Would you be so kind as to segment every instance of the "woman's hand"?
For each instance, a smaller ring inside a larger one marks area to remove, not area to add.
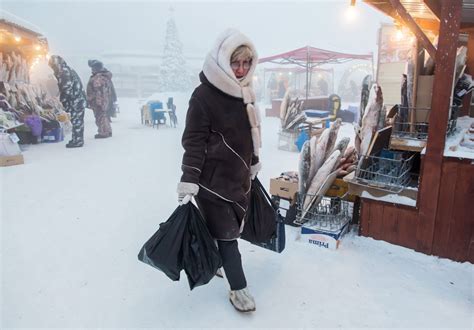
[[[251,179],[254,180],[256,176],[261,169],[262,167],[260,162],[259,162],[254,165],[251,165],[250,172]]]
[[[179,204],[182,205],[186,204],[190,201],[193,196],[197,195],[198,191],[199,191],[199,187],[197,184],[186,182],[179,182],[177,187],[178,199]]]

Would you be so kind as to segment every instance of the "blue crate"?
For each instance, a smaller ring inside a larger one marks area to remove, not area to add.
[[[55,128],[42,131],[42,137],[41,135],[42,142],[47,143],[49,143],[60,142],[64,140],[64,134],[63,129],[64,128],[60,127],[59,128]]]
[[[324,118],[330,116],[330,111],[321,110],[309,109],[308,110],[304,110],[307,117],[320,118]]]
[[[163,108],[163,103],[159,101],[151,101],[153,102],[149,102],[149,107],[152,112],[155,110],[162,110]]]

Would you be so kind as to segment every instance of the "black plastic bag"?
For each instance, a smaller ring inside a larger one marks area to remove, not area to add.
[[[191,290],[197,286],[206,284],[214,277],[217,270],[222,264],[220,256],[217,248],[198,209],[190,202],[186,204],[179,206],[165,223],[160,224],[160,228],[143,246],[138,255],[138,259],[147,264],[164,272],[168,277],[174,281],[179,281],[181,270],[185,269]]]
[[[277,206],[275,205],[259,180],[256,178],[252,181],[250,201],[245,220],[244,228],[241,237],[246,240],[252,243],[262,243],[267,241],[276,236],[277,226]]]
[[[276,235],[267,241],[266,242],[258,243],[251,243],[253,244],[261,247],[275,252],[280,253],[285,249],[286,239],[285,225],[283,217],[278,213],[276,217]]]
[[[221,258],[215,243],[198,209],[190,203],[187,203],[192,205],[191,211],[192,217],[188,223],[183,242],[183,265],[188,279],[189,285],[191,290],[198,286],[206,284],[215,276],[217,269],[222,266]]]
[[[138,255],[139,260],[149,265],[162,271],[173,281],[178,281],[180,277],[180,272],[183,268],[182,243],[186,229],[186,225],[192,209],[186,204],[178,207],[166,222],[160,224],[158,231],[143,245]]]

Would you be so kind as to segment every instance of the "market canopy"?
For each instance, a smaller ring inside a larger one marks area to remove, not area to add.
[[[322,49],[310,46],[306,46],[304,47],[287,52],[259,59],[259,63],[264,63],[268,62],[285,65],[290,64],[297,65],[305,68],[306,74],[306,99],[308,98],[311,82],[311,73],[313,72],[314,68],[326,64],[338,64],[353,60],[366,60],[373,61],[373,54],[353,54],[336,52]]]
[[[311,46],[304,47],[287,52],[259,59],[259,63],[270,62],[280,64],[294,64],[306,67],[309,63],[312,66],[316,66],[333,63],[343,63],[352,60],[372,60],[373,54],[352,54],[336,52],[313,47]]]
[[[274,67],[270,68],[264,68],[264,71],[267,72],[288,73],[305,73],[307,69],[300,67]],[[327,69],[315,67],[311,69],[314,72],[325,72],[332,73],[334,69]]]

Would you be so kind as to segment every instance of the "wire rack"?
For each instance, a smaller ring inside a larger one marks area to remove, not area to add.
[[[429,124],[428,125],[431,110],[430,108],[410,107],[405,107],[398,104],[398,121],[394,123],[392,131],[392,136],[394,136],[406,139],[427,140]],[[456,130],[457,120],[460,112],[461,106],[456,105],[452,105],[448,122],[447,133],[448,136],[452,135]],[[417,123],[412,123],[408,121],[412,112],[416,112]]]
[[[319,196],[310,195],[304,194],[306,195],[299,196],[296,219],[294,223],[298,225],[305,225],[317,228],[327,232],[338,231],[352,219],[353,207],[353,203],[337,197],[321,197],[318,202],[310,206],[308,210],[303,209],[304,200],[307,198],[313,199]]]
[[[395,122],[392,129],[392,137],[396,137],[405,139],[426,141],[428,136],[428,130],[429,126],[428,123],[421,123],[399,122]]]
[[[413,153],[382,150],[379,156],[362,156],[358,164],[355,174],[355,179],[358,184],[366,186],[374,187],[393,193],[398,193],[408,186],[412,177],[410,172],[413,165],[415,154]]]

